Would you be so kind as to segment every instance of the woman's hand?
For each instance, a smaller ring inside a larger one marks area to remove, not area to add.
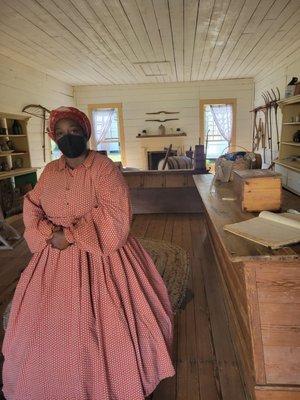
[[[62,229],[61,229],[54,232],[52,237],[50,240],[50,242],[54,248],[56,248],[60,250],[63,250],[67,248],[70,244],[66,239],[64,233]]]

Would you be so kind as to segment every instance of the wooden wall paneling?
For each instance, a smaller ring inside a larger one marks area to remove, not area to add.
[[[144,180],[144,187],[151,188],[166,187],[166,175],[163,173],[159,173],[157,174],[149,174],[145,175]]]
[[[194,187],[195,185],[195,184],[192,174],[190,174],[189,176],[188,174],[187,185],[189,187]]]
[[[200,0],[191,0],[184,3],[183,17],[184,19],[183,24],[184,22],[184,45],[183,43],[184,49],[184,58],[183,62],[184,66],[184,80],[188,82],[191,78],[193,60],[195,47],[195,38],[197,26],[198,18],[198,11],[200,4]]]
[[[188,175],[182,174],[175,175],[173,174],[167,174],[166,177],[166,187],[187,187],[188,185]]]
[[[157,18],[154,7],[153,8],[153,3],[146,0],[139,0],[134,4],[135,8],[137,6],[138,11],[140,14],[142,19],[142,23],[145,28],[145,32],[147,36],[151,49],[149,50],[153,61],[155,60],[162,61],[166,60],[163,47],[162,40],[158,26]],[[168,77],[168,68],[166,71],[163,66],[157,65],[156,68],[154,66],[154,72],[162,75],[157,77],[160,82],[165,82]],[[136,20],[133,18],[133,24],[136,25]]]
[[[124,34],[124,33],[120,27],[110,11],[109,6],[102,0],[89,0],[88,4],[89,4],[91,11],[95,16],[97,20],[97,25],[100,24],[98,28],[102,37],[105,38],[106,43],[113,48],[115,53],[119,54],[119,58],[123,60],[124,64],[129,68],[133,75],[136,79],[140,79],[145,78],[139,67],[134,66],[136,65],[131,65],[133,60],[136,61],[138,60],[137,55]],[[82,9],[87,10],[86,4],[80,0],[75,0],[78,8],[80,5]]]
[[[18,38],[28,37],[33,43],[39,43],[40,46],[45,49],[56,49],[54,54],[58,54],[62,56],[62,60],[66,59],[65,55],[68,53],[72,53],[77,59],[81,51],[85,56],[85,66],[82,70],[82,76],[84,73],[91,73],[95,78],[94,82],[98,80],[103,80],[103,84],[111,82],[102,75],[95,67],[95,61],[88,55],[88,49],[84,48],[70,32],[64,28],[64,25],[59,23],[52,17],[47,20],[47,24],[40,25],[41,20],[39,21],[36,20],[36,14],[32,13],[30,7],[26,7],[16,0],[12,0],[9,5],[14,7],[10,10],[5,4],[9,16],[2,24],[14,26],[15,30],[19,33]],[[73,68],[80,65],[81,64],[75,61]],[[54,40],[57,36],[58,32],[60,32],[59,40]],[[56,14],[58,10],[53,6],[53,10]],[[41,11],[40,6],[39,5],[37,13]],[[33,3],[33,6],[37,7],[37,3]],[[50,8],[52,3],[47,3],[48,4]],[[50,29],[52,33],[46,31]],[[3,17],[6,15],[1,13]],[[21,17],[24,13],[24,18]],[[52,15],[49,10],[50,16]],[[14,24],[14,18],[16,21]]]
[[[213,10],[214,5],[214,1],[210,0],[206,2],[200,1],[198,8],[197,22],[194,41],[193,48],[193,55],[191,69],[191,73],[190,80],[193,81],[198,80],[199,74],[199,70],[201,66],[201,62],[203,55],[207,33],[209,27],[209,23]]]
[[[144,176],[146,175],[140,174],[123,174],[124,177],[127,183],[130,188],[135,188],[144,187]]]
[[[37,70],[44,72],[48,70],[50,71],[51,66],[54,67],[57,62],[61,62],[61,69],[52,75],[65,82],[71,83],[78,79],[79,84],[85,81],[78,77],[78,74],[81,74],[80,70],[73,64],[71,72],[71,64],[59,59],[58,54],[54,57],[49,50],[42,48],[39,44],[33,43],[25,37],[21,41],[17,36],[17,29],[4,25],[1,21],[0,36],[1,43],[0,47],[1,53],[6,57],[14,59],[18,62],[28,65]],[[94,83],[97,81],[89,77],[87,72],[86,78],[86,82]],[[10,34],[13,30],[13,36]]]
[[[168,2],[169,15],[172,34],[172,41],[174,56],[175,69],[177,81],[184,81],[184,41],[183,37],[184,29],[183,10],[184,4],[183,0],[179,0],[174,2]]]
[[[254,378],[253,373],[254,368],[253,361],[248,313],[247,301],[245,291],[245,279],[242,263],[230,263],[222,249],[219,242],[216,238],[213,227],[208,219],[206,219],[207,229],[212,246],[214,256],[222,284],[223,293],[229,321],[229,326],[233,341],[242,377],[248,396],[253,397]],[[234,276],[237,272],[239,279],[232,282],[230,276]]]
[[[139,5],[139,3],[134,0],[129,0],[121,4],[124,12],[129,21],[135,35],[140,44],[140,46],[143,50],[144,55],[142,61],[152,61],[156,60],[154,49],[149,37],[146,26],[146,20],[141,11]],[[147,74],[161,74],[159,67],[151,65],[147,65],[141,64],[142,71],[146,69]],[[163,77],[156,76],[157,81],[161,82],[163,81]],[[149,8],[153,6],[149,2]]]
[[[211,79],[217,79],[220,75],[224,66],[230,61],[232,52],[233,52],[236,46],[240,46],[242,49],[244,42],[248,40],[247,34],[243,34],[245,26],[251,19],[255,11],[261,0],[247,0],[243,5],[242,9],[238,15],[238,18],[235,23],[233,28],[230,32],[226,40],[226,44],[223,49],[218,59],[214,70],[211,74]]]
[[[266,376],[265,363],[262,338],[261,329],[260,310],[258,300],[256,280],[256,272],[254,264],[250,264],[245,266],[245,280],[247,293],[248,307],[248,312],[250,323],[250,327],[252,344],[255,376],[256,383],[261,384],[266,384]]]
[[[264,20],[264,17],[267,13],[274,2],[273,0],[262,0],[253,4],[256,7],[250,9],[252,12],[249,13],[249,6],[247,3],[246,14],[246,18],[244,22],[241,34],[239,38],[236,42],[231,52],[229,57],[219,74],[219,78],[224,78],[236,60],[239,61],[240,59],[240,53],[245,51],[245,50],[249,49],[249,43],[253,42],[253,37],[260,37],[261,33],[271,25],[272,21],[270,20]],[[255,41],[252,43],[256,43]]]
[[[267,268],[262,264],[258,264],[256,273],[257,277],[258,296],[259,302],[264,303],[283,303],[300,304],[300,278],[298,275],[299,267],[295,265],[290,265],[286,264],[284,268],[277,268],[281,266],[274,263],[272,268]]]
[[[293,41],[295,41],[295,37],[297,37],[298,27],[298,23],[300,15],[300,9],[299,11],[294,12],[281,27],[280,31],[276,32],[269,40],[269,44],[271,42],[275,44],[269,47],[267,41],[260,41],[258,45],[259,49],[253,59],[248,59],[245,64],[245,60],[241,66],[243,73],[247,74],[251,73],[252,68],[256,68],[257,73],[259,73],[260,69],[266,65],[266,59],[275,59],[279,52],[283,50],[288,45]]]
[[[122,32],[126,32],[126,38],[137,56],[139,61],[152,61],[148,57],[143,47],[143,44],[139,40],[138,34],[134,31],[134,26],[130,20],[128,14],[127,16],[126,11],[123,7],[122,3],[116,0],[105,0],[104,2],[109,9],[111,14],[117,22]],[[157,82],[160,80],[156,78],[158,77],[152,76],[154,77],[148,77],[147,81],[152,82]],[[151,68],[149,69],[152,70],[152,73],[156,73]]]
[[[222,53],[222,52],[227,44],[227,41],[239,18],[241,12],[245,3],[239,0],[232,0],[229,4],[222,26],[219,31],[218,36],[211,54],[211,56],[205,72],[204,79],[212,79],[213,73]]]
[[[202,250],[202,246],[198,246],[206,236],[204,216],[200,216],[195,214],[190,214],[189,218],[193,247],[193,254],[191,254],[191,267],[194,291],[194,303],[196,319],[197,355],[198,368],[199,372],[199,386],[201,395],[200,398],[212,400],[220,399],[221,394],[220,382],[217,367],[217,362],[213,342],[212,333],[210,326],[208,307],[203,274],[201,266]]]
[[[242,379],[240,375],[240,371],[237,367],[237,361],[235,357],[228,354],[228,350],[233,344],[229,329],[225,329],[223,321],[228,319],[230,322],[231,315],[227,314],[224,302],[216,295],[215,291],[222,291],[220,282],[220,278],[218,274],[218,269],[212,248],[210,242],[208,235],[203,244],[202,251],[202,267],[206,289],[209,294],[208,299],[208,303],[210,311],[215,346],[220,376],[220,381],[222,393],[222,397],[224,400],[241,399],[245,399],[245,387],[243,386]],[[228,385],[228,381],[234,381],[235,383],[234,387]]]
[[[130,60],[135,60],[136,56],[128,44],[119,28],[116,24],[102,0],[91,0],[88,2],[84,2],[80,0],[72,0],[73,5],[95,31],[105,47],[111,50],[113,55],[115,55],[117,60],[122,63],[128,72],[127,76],[132,83],[134,83],[144,75],[134,66]],[[114,34],[110,33],[112,28]]]
[[[203,50],[198,76],[198,80],[204,80],[206,71],[209,65],[212,53],[216,45],[220,31],[224,23],[224,20],[227,13],[228,7],[230,3],[230,0],[215,0],[213,10],[210,18],[209,25],[207,33],[206,33],[204,50]]]
[[[168,60],[170,63],[170,72],[168,76],[164,77],[165,81],[176,81],[175,63],[173,47],[173,42],[171,24],[169,13],[168,0],[153,0],[152,3],[153,3],[154,11],[157,21],[159,32],[162,42],[165,60]]]
[[[274,263],[266,268],[263,264],[257,264],[256,271],[260,317],[262,329],[262,336],[265,358],[267,383],[298,384],[300,380],[300,284],[299,263],[293,262],[284,264]]]
[[[214,250],[218,256],[219,263],[221,268],[220,271],[224,278],[224,282],[227,288],[234,311],[236,317],[238,321],[240,329],[242,330],[248,348],[248,352],[251,353],[251,346],[247,304],[247,298],[245,292],[246,286],[245,281],[245,277],[242,263],[234,263],[230,262],[226,259],[226,255],[219,243],[213,235],[211,235],[211,240],[214,246]],[[210,232],[213,232],[213,226],[208,222],[207,222]]]
[[[171,142],[163,138],[163,144],[159,138],[136,139],[137,133],[146,128],[153,134],[159,124],[145,123],[145,113],[162,109],[179,112],[180,121],[169,122],[168,127],[175,129],[179,126],[188,134],[180,142],[185,151],[191,146],[199,143],[199,98],[231,98],[236,97],[238,110],[237,115],[236,136],[237,140],[236,144],[245,147],[249,147],[251,140],[251,117],[250,112],[253,90],[252,79],[247,80],[221,81],[186,83],[171,83],[144,85],[126,85],[76,86],[75,91],[76,102],[79,108],[86,112],[89,104],[96,103],[123,103],[125,140],[127,160],[127,166],[145,168],[145,151],[142,147],[154,146],[154,150],[160,150],[164,145],[168,146]]]
[[[117,79],[118,79],[119,83],[134,82],[132,76],[124,66],[124,64],[118,60],[115,54],[113,53],[111,48],[104,42],[102,38],[76,7],[74,6],[73,2],[69,0],[64,1],[59,3],[57,8],[57,2],[55,6],[59,15],[55,13],[54,7],[51,11],[55,16],[63,25],[66,28],[74,35],[80,44],[84,45],[84,49],[89,49],[85,54],[91,54],[91,60],[93,60],[99,70],[101,70],[101,74],[109,78],[111,83]],[[118,78],[116,75],[120,74]]]
[[[299,400],[300,398],[300,388],[290,388],[292,387],[287,388],[278,386],[274,387],[270,386],[272,387],[256,387],[255,390],[256,400],[271,400],[269,399],[276,400]]]
[[[299,59],[298,52],[300,40],[293,38],[293,40],[289,42],[286,46],[278,51],[277,56],[280,56],[281,60],[277,60],[276,56],[269,58],[269,63],[262,66],[257,71],[257,78],[259,79],[267,77],[277,71],[281,69],[285,69],[288,65],[300,60]],[[278,85],[278,81],[275,81],[273,85],[274,86]],[[286,78],[286,79],[290,79],[290,75]],[[288,83],[285,79],[284,83],[286,84]],[[281,97],[284,97],[283,93]]]
[[[69,1],[60,2],[59,4],[54,2],[53,0],[47,1],[43,0],[39,0],[41,5],[60,23],[64,30],[64,36],[68,38],[68,42],[79,54],[83,55],[97,73],[108,83],[113,83],[114,79],[115,71],[114,63],[109,60],[105,53],[105,48],[99,49],[100,43],[95,44],[88,31],[84,28],[86,25],[78,12],[77,12]],[[117,78],[119,83],[123,83],[123,78]]]
[[[276,18],[276,24],[274,23],[274,19],[270,17],[270,12],[268,12],[265,18],[266,21],[271,20],[273,23],[265,25],[261,24],[252,40],[254,40],[251,51],[247,50],[243,50],[240,55],[241,61],[236,62],[230,70],[230,74],[235,74],[238,70],[242,73],[249,73],[252,69],[257,67],[257,61],[261,55],[266,56],[266,50],[274,46],[269,46],[270,42],[276,45],[280,44],[280,48],[284,48],[283,43],[285,43],[281,39],[285,32],[285,29],[288,29],[298,23],[299,19],[299,4],[297,0],[289,1],[283,0],[275,2],[280,8],[279,14]],[[292,38],[294,39],[297,35],[296,30],[293,34]]]
[[[3,11],[1,29],[4,34],[9,27],[17,28],[8,32],[10,39],[1,46],[1,52],[26,65],[35,65],[39,71],[47,69],[48,73],[71,84],[125,84],[136,83],[193,81],[201,79],[209,80],[219,78],[239,78],[257,75],[258,71],[269,67],[270,53],[276,60],[275,64],[286,63],[286,55],[280,51],[285,49],[289,31],[294,27],[293,39],[298,37],[299,30],[296,26],[296,20],[299,9],[298,0],[192,0],[186,1],[148,0],[67,0],[63,2],[40,0],[29,0],[25,2],[18,0],[3,0],[2,5]],[[265,49],[270,42],[274,42],[274,49]],[[45,65],[45,52],[49,55],[49,64]],[[28,58],[24,52],[29,45]],[[14,46],[12,38],[17,41]],[[35,50],[35,58],[31,55]]]

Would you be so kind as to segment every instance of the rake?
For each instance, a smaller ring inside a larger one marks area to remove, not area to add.
[[[45,139],[46,119],[48,119],[49,118],[50,110],[41,105],[40,105],[31,104],[24,107],[23,106],[22,112],[29,114],[42,119],[43,123],[42,138],[42,142],[43,156],[44,162],[46,162],[46,158]]]

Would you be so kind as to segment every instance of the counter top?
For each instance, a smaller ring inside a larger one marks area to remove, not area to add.
[[[210,188],[214,175],[208,174],[203,175],[193,175],[194,182],[202,200],[206,214],[210,222],[214,229],[214,234],[218,235],[220,241],[223,248],[227,254],[229,259],[234,262],[247,261],[257,261],[270,260],[277,261],[292,261],[300,258],[300,244],[284,247],[280,249],[274,250],[258,244],[223,230],[223,225],[239,222],[250,219],[258,215],[259,213],[242,212],[241,207],[237,200],[223,200],[223,198],[232,198],[236,197],[233,191],[233,186],[232,182],[226,183],[217,182],[211,194]],[[285,211],[290,208],[300,211],[300,197],[283,189],[283,201],[282,210]]]

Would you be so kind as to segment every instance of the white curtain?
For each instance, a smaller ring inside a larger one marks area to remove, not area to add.
[[[230,144],[232,136],[233,114],[232,105],[230,104],[222,104],[220,105],[210,105],[210,107],[213,117],[214,121],[217,126],[220,133],[223,138]]]
[[[92,145],[95,150],[97,149],[98,145],[104,141],[107,135],[111,128],[113,120],[115,109],[105,109],[101,110],[94,110],[92,114],[93,116],[93,136]]]

